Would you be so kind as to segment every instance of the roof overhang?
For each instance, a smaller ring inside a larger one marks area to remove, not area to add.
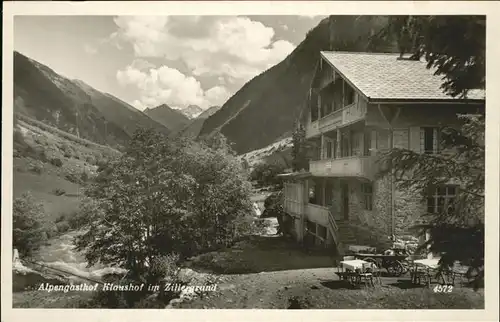
[[[347,84],[351,87],[363,98],[369,103],[376,104],[462,104],[473,104],[478,105],[485,104],[485,99],[456,99],[452,98],[448,99],[428,99],[424,98],[420,99],[402,99],[380,98],[371,98],[366,95],[361,89],[354,85],[349,78],[345,75],[325,56],[323,51],[320,51],[321,60],[324,60],[334,71],[340,75]]]
[[[321,58],[323,60],[337,73],[341,76],[344,81],[352,88],[362,97],[366,100],[369,100],[369,98],[356,86],[335,66],[330,62],[324,54],[323,52],[320,52]]]
[[[293,179],[291,180],[298,179],[303,179],[311,177],[313,175],[309,172],[293,172],[291,173],[287,173],[279,174],[276,176],[286,180],[287,179]]]
[[[452,104],[457,105],[455,104],[466,105],[481,105],[485,104],[485,99],[449,99],[445,100],[441,99],[376,99],[368,98],[368,103],[375,104],[400,104],[411,105],[434,104]]]

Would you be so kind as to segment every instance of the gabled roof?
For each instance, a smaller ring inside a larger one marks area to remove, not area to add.
[[[382,53],[327,52],[322,50],[321,56],[348,82],[371,101],[407,100],[411,101],[460,100],[444,93],[440,87],[443,82],[442,77],[434,75],[435,69],[427,69],[425,61],[398,59],[400,54]],[[485,90],[473,90],[468,93],[467,100],[485,100]]]

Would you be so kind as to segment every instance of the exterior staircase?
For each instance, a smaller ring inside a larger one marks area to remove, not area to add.
[[[349,222],[345,220],[336,220],[336,224],[338,228],[338,234],[340,241],[344,248],[346,248],[346,250],[349,245],[354,245],[358,244],[354,234],[353,233],[349,225]]]
[[[328,211],[329,225],[329,229],[335,243],[337,250],[338,255],[344,255],[349,245],[356,245],[356,239],[349,225],[348,221],[340,220],[336,220],[333,215],[330,211]]]

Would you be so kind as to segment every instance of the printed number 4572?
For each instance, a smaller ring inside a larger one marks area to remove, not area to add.
[[[436,293],[451,293],[453,290],[453,285],[436,285],[433,290]]]

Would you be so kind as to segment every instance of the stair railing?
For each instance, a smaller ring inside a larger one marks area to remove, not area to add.
[[[340,239],[338,235],[338,232],[339,230],[334,217],[331,211],[328,208],[328,218],[330,231],[334,242],[335,242],[336,247],[338,252],[341,253],[342,249],[342,247]]]

